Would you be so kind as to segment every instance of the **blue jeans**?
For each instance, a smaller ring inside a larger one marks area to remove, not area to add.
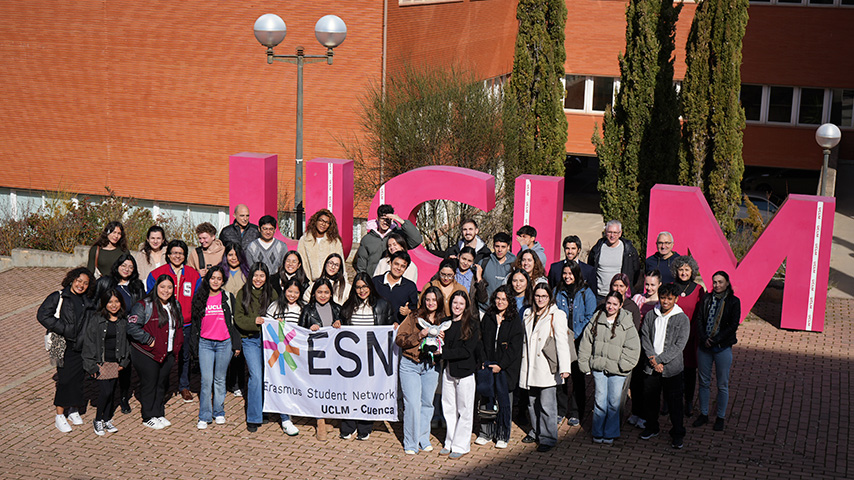
[[[403,444],[404,450],[410,450],[417,451],[430,445],[430,423],[434,412],[433,399],[438,384],[439,372],[435,365],[430,365],[425,362],[417,363],[403,356],[400,361],[399,370],[400,383],[403,395],[404,409],[403,427],[404,435]]]
[[[732,348],[728,347],[722,351],[716,353],[699,347],[697,356],[699,383],[699,390],[698,395],[700,406],[700,413],[704,415],[709,415],[710,386],[711,380],[712,364],[714,361],[717,384],[717,395],[716,399],[717,409],[717,417],[723,419],[725,418],[727,404],[728,402],[728,385],[731,366],[733,361]]]
[[[178,384],[179,391],[184,390],[189,390],[190,386],[189,376],[190,372],[191,358],[188,342],[185,340],[182,346],[178,357],[179,361],[178,371],[179,375],[179,386]],[[191,326],[183,326],[183,334],[185,339],[189,338],[191,331]]]
[[[230,339],[219,341],[199,338],[199,362],[201,373],[201,379],[199,399],[200,404],[199,415],[199,421],[211,422],[213,417],[224,416],[225,384],[226,371],[233,355],[232,350],[232,344]]]
[[[594,382],[594,400],[592,432],[594,438],[605,438],[612,439],[620,437],[620,407],[622,390],[626,377],[617,375],[608,375],[600,371],[592,371]]]
[[[256,337],[242,338],[242,351],[248,370],[249,377],[247,383],[247,389],[244,395],[246,403],[246,424],[261,424],[263,420],[263,386],[264,364],[262,340],[260,335]],[[282,421],[286,421],[291,418],[286,414],[280,415]]]
[[[557,386],[550,387],[532,387],[527,390],[528,398],[528,413],[531,425],[531,429],[527,435],[535,438],[539,445],[555,446],[557,442],[558,426],[557,400],[556,391]]]

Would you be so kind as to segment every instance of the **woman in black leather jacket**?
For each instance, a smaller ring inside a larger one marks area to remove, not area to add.
[[[314,284],[311,291],[311,298],[309,302],[302,311],[300,317],[299,325],[304,328],[308,328],[315,331],[322,327],[327,327],[331,326],[337,328],[341,327],[341,306],[336,303],[331,299],[332,295],[332,286],[330,281],[325,278],[319,278]]]
[[[341,324],[341,319],[340,315],[341,307],[332,300],[332,285],[328,278],[320,277],[314,284],[311,291],[311,298],[309,302],[302,310],[300,316],[299,325],[304,328],[308,328],[312,331],[316,331],[323,327],[329,327],[340,328]],[[316,438],[320,441],[325,441],[327,437],[327,427],[325,419],[317,418]]]
[[[712,291],[704,297],[694,315],[699,347],[697,354],[697,360],[699,379],[699,391],[700,415],[693,424],[694,428],[708,423],[710,388],[712,364],[715,364],[717,384],[717,417],[714,424],[714,430],[721,432],[724,428],[724,421],[728,399],[728,386],[730,370],[733,360],[732,347],[737,341],[736,332],[740,322],[741,314],[740,299],[734,295],[727,273],[719,270],[712,277]]]
[[[341,310],[341,324],[348,326],[369,326],[392,325],[397,326],[396,321],[397,316],[393,313],[390,304],[380,297],[374,287],[371,277],[365,272],[358,272],[355,277],[350,293]],[[350,420],[342,420],[340,427],[340,438],[349,440],[358,429],[357,440],[367,440],[373,429],[373,421]]]
[[[371,277],[365,272],[358,272],[355,277],[349,296],[341,308],[341,323],[348,326],[357,325],[373,325],[377,326],[384,325],[397,325],[397,317],[394,313],[389,303],[379,296],[375,288]],[[368,320],[368,311],[370,311],[370,320]]]
[[[40,306],[37,313],[37,319],[49,332],[57,335],[65,341],[64,353],[60,356],[56,355],[57,374],[56,391],[54,401],[56,412],[55,425],[63,434],[72,431],[68,421],[75,425],[82,425],[83,421],[77,409],[86,403],[83,392],[84,369],[81,351],[85,320],[90,304],[89,292],[94,280],[90,271],[83,266],[70,271],[61,283],[62,290],[50,294]],[[68,408],[68,418],[64,415]],[[55,344],[51,350],[57,349]]]

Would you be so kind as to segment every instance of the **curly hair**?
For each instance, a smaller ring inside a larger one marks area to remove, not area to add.
[[[88,277],[89,283],[87,289],[84,293],[84,295],[88,295],[93,291],[94,283],[94,277],[90,271],[85,267],[77,267],[77,268],[70,270],[62,281],[60,285],[64,288],[69,288],[75,280],[79,277],[84,275]]]
[[[321,216],[327,216],[329,220],[329,226],[324,234],[328,240],[342,242],[338,229],[337,220],[331,211],[327,209],[321,209],[314,213],[307,222],[306,229],[306,234],[310,235],[313,239],[322,236],[317,229],[317,224]]]
[[[673,260],[671,264],[670,269],[671,273],[675,279],[679,279],[678,272],[679,268],[686,265],[690,267],[692,272],[690,281],[695,281],[699,273],[698,265],[696,261],[692,256],[688,255],[683,255],[685,256],[680,256]]]

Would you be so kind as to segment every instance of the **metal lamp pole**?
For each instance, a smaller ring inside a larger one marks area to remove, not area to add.
[[[286,34],[286,23],[276,14],[264,14],[256,20],[254,28],[255,37],[262,45],[266,47],[267,63],[272,64],[277,61],[295,64],[297,68],[296,144],[295,149],[295,190],[294,207],[297,215],[295,228],[296,238],[299,239],[303,233],[303,99],[303,73],[304,65],[326,61],[329,66],[333,64],[333,49],[341,44],[346,37],[347,32],[345,22],[335,15],[327,15],[319,19],[315,26],[315,35],[319,43],[327,48],[326,55],[305,55],[303,46],[298,46],[294,55],[275,55],[273,48],[283,40]]]
[[[820,186],[820,195],[825,197],[826,189],[826,178],[827,174],[829,157],[832,149],[841,141],[841,131],[835,124],[827,123],[820,126],[816,131],[815,137],[818,144],[823,150],[823,162]]]

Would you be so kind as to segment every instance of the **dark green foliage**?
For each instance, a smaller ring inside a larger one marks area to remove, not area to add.
[[[657,183],[675,183],[678,175],[679,127],[678,101],[673,81],[673,58],[675,25],[682,5],[674,7],[672,3],[649,0],[631,0],[627,6],[626,53],[620,55],[621,86],[612,109],[606,111],[603,123],[603,136],[596,130],[593,137],[600,166],[598,187],[601,197],[600,206],[605,219],[619,219],[623,226],[623,235],[635,242],[645,240],[648,215],[650,189]]]
[[[748,19],[748,0],[703,0],[697,8],[686,48],[687,70],[682,92],[684,125],[679,178],[681,184],[701,187],[724,233],[730,236],[736,229],[734,218],[741,201],[740,185],[744,169],[742,154],[742,132],[745,122],[744,111],[739,102],[740,74],[742,42]]]
[[[514,131],[508,133],[510,141],[515,147],[513,152],[508,152],[508,160],[506,164],[506,175],[509,180],[526,173],[531,174],[563,176],[567,135],[567,121],[562,107],[564,66],[566,55],[564,44],[567,11],[565,0],[520,0],[517,9],[519,31],[516,41],[513,71],[507,89],[508,115],[515,118],[507,123],[514,126]],[[512,191],[513,181],[507,181],[508,191]]]

